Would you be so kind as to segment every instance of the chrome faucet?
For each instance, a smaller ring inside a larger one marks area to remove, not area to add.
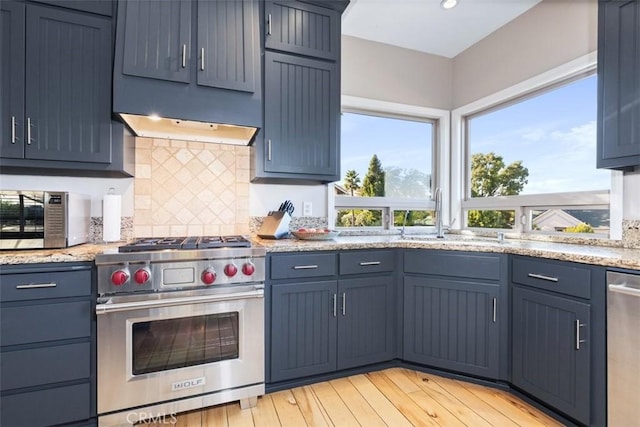
[[[405,211],[404,218],[402,228],[400,233],[400,237],[403,238],[405,237],[405,228],[408,216],[410,211],[408,210]]]
[[[444,238],[444,230],[442,218],[442,212],[443,208],[442,204],[442,190],[438,187],[434,190],[435,208],[435,218],[436,238]]]

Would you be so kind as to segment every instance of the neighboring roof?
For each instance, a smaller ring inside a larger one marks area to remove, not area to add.
[[[564,228],[576,226],[584,222],[560,209],[550,209],[535,217],[532,221],[533,225],[542,230],[549,230],[553,231]]]

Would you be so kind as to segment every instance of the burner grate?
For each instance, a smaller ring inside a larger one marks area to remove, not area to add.
[[[251,247],[251,242],[243,236],[239,235],[232,235],[230,236],[201,236],[179,237],[151,238],[141,238],[131,243],[118,248],[118,252],[132,252],[157,251],[171,249],[183,249],[185,250],[223,248],[228,247]]]

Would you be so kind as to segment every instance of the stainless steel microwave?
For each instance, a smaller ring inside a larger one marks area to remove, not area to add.
[[[90,207],[91,201],[89,196],[69,192],[0,190],[0,250],[19,249],[64,248],[84,243],[89,240],[90,217]]]

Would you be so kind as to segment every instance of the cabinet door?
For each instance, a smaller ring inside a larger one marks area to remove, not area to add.
[[[110,124],[111,114],[110,104],[111,59],[111,19],[73,12],[32,5],[27,6],[26,36],[26,113],[27,121],[25,157],[32,159],[109,163],[111,159]]]
[[[272,285],[271,354],[271,380],[274,382],[329,372],[336,370],[337,299],[337,281],[332,281]]]
[[[24,158],[24,84],[25,48],[25,4],[11,1],[2,1],[0,5],[1,17],[0,38],[2,57],[2,81],[0,123],[0,156],[6,158]]]
[[[601,1],[599,2],[598,55],[599,96],[598,145],[598,168],[622,168],[640,165],[640,78],[640,49],[640,1]]]
[[[512,383],[580,422],[590,424],[590,305],[570,299],[520,287],[513,287],[512,292],[512,370]]]
[[[394,287],[394,276],[386,276],[372,277],[344,280],[339,281],[338,290],[338,370],[391,360],[393,356],[394,336],[394,312],[395,300],[393,291]]]
[[[258,48],[254,42],[257,22],[257,0],[242,0],[220,1],[198,0],[198,66],[197,83],[201,85],[250,92],[255,91],[255,79],[254,50]]]
[[[428,277],[408,276],[404,280],[404,360],[489,378],[497,378],[499,373],[499,327],[498,320],[502,321],[502,317],[497,314],[498,307],[499,285],[457,280]]]
[[[124,34],[123,73],[135,76],[187,83],[189,79],[191,40],[191,23],[192,5],[190,1],[178,0],[138,0],[119,2],[118,18],[124,20]]]
[[[324,177],[328,181],[339,180],[338,161],[338,124],[340,119],[339,98],[339,77],[336,64],[323,61],[301,58],[266,51],[265,56],[265,140],[266,148],[264,153],[265,171],[297,174],[301,177],[312,175]]]
[[[265,12],[267,23],[265,42],[266,48],[331,60],[339,60],[340,32],[340,15],[338,11],[295,1],[267,1],[265,5]]]

